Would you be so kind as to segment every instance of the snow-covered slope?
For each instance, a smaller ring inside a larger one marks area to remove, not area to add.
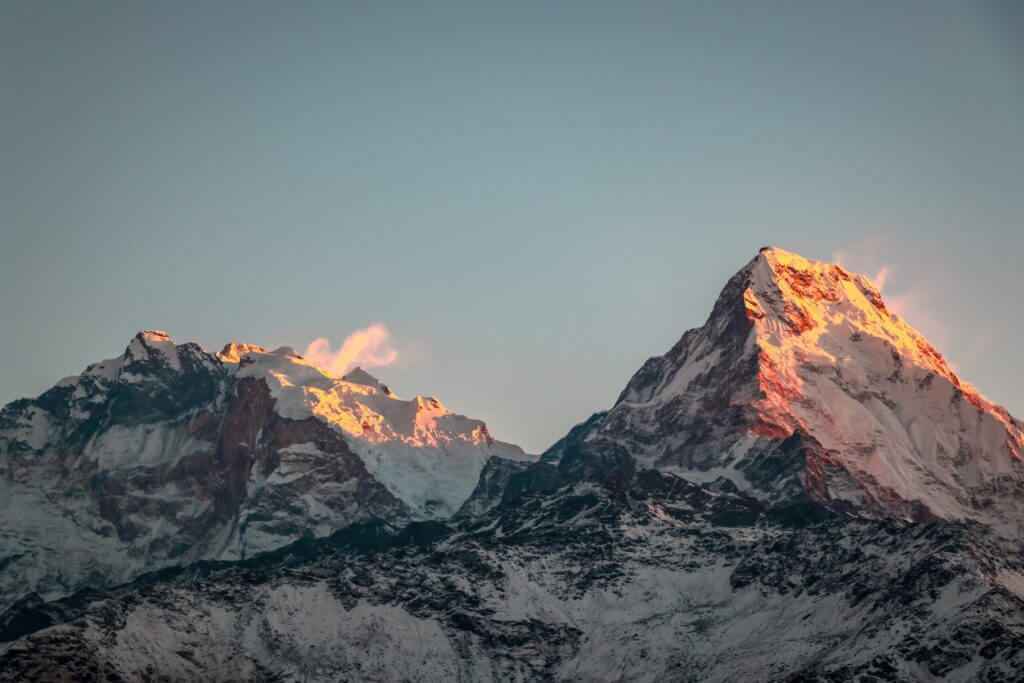
[[[587,439],[623,445],[642,465],[675,472],[701,482],[724,476],[741,488],[772,500],[804,490],[820,500],[868,514],[882,514],[915,519],[978,519],[1018,536],[1024,528],[1024,425],[957,377],[937,350],[886,306],[876,287],[865,277],[849,273],[840,266],[811,261],[777,248],[765,248],[726,285],[705,325],[690,331],[664,356],[652,358],[638,371],[608,414],[588,427]]]
[[[278,415],[291,419],[318,418],[344,434],[371,474],[418,516],[425,518],[442,518],[452,515],[472,492],[485,462],[492,456],[515,460],[532,460],[520,447],[492,439],[485,422],[453,413],[435,397],[417,396],[410,400],[399,399],[389,388],[367,372],[357,367],[339,378],[307,362],[287,347],[271,352],[247,345],[229,344],[218,356],[239,378],[250,377],[264,380],[270,388]]]
[[[352,522],[371,518],[410,519],[450,516],[472,492],[484,463],[492,454],[514,459],[527,458],[520,448],[493,440],[483,422],[454,414],[433,398],[398,399],[388,388],[359,368],[339,379],[307,363],[287,347],[271,352],[250,344],[233,343],[214,355],[192,343],[176,345],[164,331],[145,331],[133,338],[121,356],[89,366],[81,375],[66,378],[38,398],[14,401],[0,414],[0,607],[32,590],[52,599],[86,586],[119,583],[151,569],[208,558],[243,558],[290,543],[304,534],[324,536]]]

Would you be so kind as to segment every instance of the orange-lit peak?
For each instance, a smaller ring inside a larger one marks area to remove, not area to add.
[[[878,287],[866,276],[849,272],[840,265],[811,260],[776,247],[764,247],[751,264],[750,285],[744,293],[744,304],[748,318],[757,330],[757,341],[766,362],[780,374],[796,379],[798,367],[814,357],[832,364],[852,363],[870,344],[882,342],[899,361],[946,378],[962,392],[964,397],[979,409],[998,413],[1001,421],[1008,421],[1002,415],[1005,411],[984,398],[974,387],[960,380],[941,354],[921,334],[887,306]]]
[[[225,345],[221,351],[216,353],[217,358],[223,362],[234,363],[238,363],[246,354],[254,352],[263,353],[268,353],[267,349],[257,345],[241,342],[232,342]]]
[[[860,287],[878,295],[878,290],[874,283],[865,276],[851,273],[839,265],[808,259],[798,254],[775,247],[763,247],[754,262],[764,262],[775,275],[780,284],[789,284],[789,291],[782,292],[804,298],[821,298],[834,299],[842,295],[836,286],[842,281],[854,281]]]

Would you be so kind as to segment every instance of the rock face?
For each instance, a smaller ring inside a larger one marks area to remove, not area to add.
[[[3,412],[5,485],[19,493],[37,478],[82,504],[79,519],[101,518],[114,539],[122,528],[159,550],[173,525],[144,523],[169,498],[181,504],[173,519],[203,519],[194,555],[165,556],[168,567],[114,588],[99,574],[90,589],[50,602],[24,589],[0,617],[0,680],[53,679],[734,681],[1019,680],[1024,669],[1024,545],[1022,541],[1022,424],[959,379],[927,341],[888,310],[876,289],[862,277],[776,249],[766,249],[727,283],[707,322],[639,370],[613,407],[574,427],[535,462],[492,441],[481,423],[449,414],[429,397],[404,402],[363,371],[339,379],[325,375],[291,353],[232,344],[215,357],[174,347],[182,368],[193,354],[199,379],[183,396],[164,397],[175,367],[130,371],[157,384],[116,390],[153,398],[136,407],[104,404],[116,383],[105,363],[58,387],[61,395],[13,404]],[[88,427],[89,412],[161,428],[120,465],[107,422]],[[125,483],[97,486],[102,495],[53,485],[102,468]],[[163,481],[122,472],[181,470],[174,496],[161,498],[138,482]],[[24,578],[32,564],[16,557],[0,570]],[[24,519],[52,521],[26,502]],[[435,449],[419,462],[403,448]],[[71,503],[45,499],[56,510],[74,509]],[[374,456],[392,446],[393,459]]]
[[[402,401],[363,370],[353,371],[350,381],[325,374],[286,349],[273,352],[248,344],[231,344],[215,355],[192,343],[177,345],[163,332],[149,331],[137,334],[120,357],[91,365],[81,375],[67,378],[36,399],[13,401],[0,414],[0,608],[32,591],[50,600],[88,586],[114,585],[156,568],[208,559],[239,559],[289,544],[304,535],[323,536],[351,523],[376,518],[395,521],[450,515],[470,493],[485,460],[492,454],[524,459],[521,449],[492,440],[484,423],[452,414],[435,399]]]

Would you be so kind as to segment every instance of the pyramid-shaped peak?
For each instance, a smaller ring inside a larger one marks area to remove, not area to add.
[[[135,335],[128,344],[123,355],[122,366],[128,366],[134,363],[148,361],[156,357],[160,357],[164,363],[175,370],[180,369],[180,362],[178,358],[178,347],[167,332],[160,330],[142,330]]]
[[[839,358],[847,354],[847,338],[871,337],[881,340],[906,359],[949,379],[958,386],[960,382],[942,356],[921,334],[887,306],[877,286],[866,276],[849,272],[840,265],[813,260],[776,247],[765,247],[741,273],[743,305],[748,319],[755,327],[758,339],[766,342],[769,352],[790,347],[801,356],[822,351]]]
[[[634,375],[614,406],[582,439],[613,442],[629,450],[640,465],[670,470],[706,482],[723,475],[742,490],[752,490],[771,499],[799,491],[814,498],[905,519],[970,518],[992,521],[1019,534],[1024,527],[1018,493],[995,500],[994,492],[1012,479],[1017,492],[1024,481],[1024,424],[959,379],[938,350],[885,303],[879,289],[864,276],[775,247],[765,247],[727,282],[704,326],[687,331],[666,354],[649,359]]]

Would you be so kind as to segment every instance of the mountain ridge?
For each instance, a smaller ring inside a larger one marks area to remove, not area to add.
[[[74,677],[288,680],[752,680],[824,681],[1017,680],[1024,664],[1021,423],[960,379],[930,343],[892,312],[867,277],[767,247],[727,282],[703,326],[687,331],[667,353],[645,361],[611,407],[576,425],[535,461],[496,449],[461,474],[460,504],[419,516],[380,483],[361,448],[435,441],[452,424],[480,449],[495,445],[477,421],[447,419],[447,409],[428,396],[403,402],[369,373],[352,371],[349,383],[312,367],[292,351],[229,343],[208,368],[193,347],[176,346],[156,333],[142,339],[107,425],[179,414],[191,439],[217,438],[214,456],[185,454],[184,463],[215,461],[223,467],[210,506],[235,522],[219,531],[218,561],[180,556],[169,566],[113,588],[94,575],[76,595],[48,602],[24,590],[0,616],[0,678]],[[181,367],[192,363],[209,376],[189,393],[167,399],[176,371],[160,359],[173,348]],[[291,482],[312,482],[318,500],[336,501],[341,512],[310,530],[306,489]],[[57,414],[78,385],[71,381],[44,401],[19,406]],[[113,367],[100,363],[79,383],[105,385]],[[40,453],[1,445],[2,465]],[[162,450],[149,447],[122,456],[158,462]],[[254,481],[270,494],[254,503],[243,495]],[[331,497],[350,480],[359,484],[349,497]],[[341,476],[321,476],[329,463],[345,468]],[[100,487],[117,504],[117,488]]]
[[[455,414],[431,396],[404,401],[365,371],[351,371],[349,382],[308,364],[288,346],[273,350],[237,341],[212,354],[193,342],[176,344],[164,330],[142,330],[130,340],[121,356],[91,364],[80,374],[65,378],[35,399],[19,399],[0,409],[0,512],[6,522],[0,528],[0,565],[5,566],[0,608],[31,590],[51,599],[88,586],[116,584],[159,566],[208,558],[241,558],[286,544],[306,533],[322,536],[350,523],[377,517],[392,521],[452,515],[470,493],[489,454],[528,460],[522,449],[493,439],[483,422]]]

